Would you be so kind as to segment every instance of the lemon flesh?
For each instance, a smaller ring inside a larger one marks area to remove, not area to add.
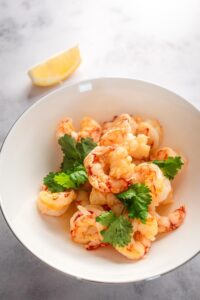
[[[36,66],[29,70],[28,73],[34,85],[41,86],[50,86],[58,83],[66,79],[67,78],[77,69],[81,62],[80,52],[78,46],[77,46],[59,54]]]

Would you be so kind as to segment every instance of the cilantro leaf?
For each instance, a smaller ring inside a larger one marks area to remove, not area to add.
[[[54,178],[57,173],[50,172],[49,174],[44,177],[43,182],[48,188],[52,193],[57,192],[62,192],[66,189],[65,188],[54,181]]]
[[[117,218],[113,212],[112,211],[108,211],[106,212],[105,212],[99,216],[97,218],[96,216],[96,221],[101,223],[101,224],[105,226],[109,226],[112,222],[116,220]]]
[[[61,165],[61,170],[65,172],[69,171],[67,170],[72,170],[81,164],[83,164],[84,159],[92,149],[96,147],[98,145],[90,138],[82,138],[80,142],[77,142],[74,138],[69,135],[65,134],[64,136],[59,139],[59,143],[64,154],[63,161]]]
[[[153,163],[160,167],[164,175],[165,176],[170,179],[172,180],[178,172],[179,168],[180,170],[183,164],[184,164],[180,156],[175,156],[177,157],[168,157],[168,159],[164,160],[154,160]]]
[[[78,166],[70,175],[70,180],[71,179],[75,186],[75,188],[79,188],[78,187],[86,182],[88,178],[87,175],[86,171],[83,165]]]
[[[80,162],[70,158],[65,155],[64,154],[63,161],[64,162],[62,162],[60,167],[63,172],[67,173],[74,170],[74,169],[80,165]]]
[[[76,145],[77,143],[75,139],[69,135],[65,134],[65,135],[60,138],[59,138],[58,142],[61,147],[62,150],[65,156],[72,160],[76,160],[81,161],[81,157],[79,152],[77,150]]]
[[[75,170],[70,173],[71,172],[66,173],[64,172],[50,173],[45,177],[43,181],[44,183],[48,188],[51,192],[62,192],[66,190],[67,189],[71,189],[71,188],[75,189],[86,182],[88,178],[87,179],[87,174],[85,168],[81,165],[74,169]]]
[[[88,154],[94,149],[97,145],[93,140],[92,138],[88,137],[86,138],[82,138],[80,142],[77,143],[77,149],[82,159],[82,162]]]
[[[92,138],[82,138],[80,142],[77,142],[74,138],[69,135],[65,135],[59,139],[59,143],[63,152],[64,156],[63,157],[63,161],[61,165],[61,171],[56,173],[49,173],[43,180],[44,183],[48,188],[51,192],[61,192],[71,188],[75,189],[86,182],[88,178],[86,171],[83,165],[83,160],[87,155],[97,144],[93,142]]]
[[[96,218],[96,221],[107,227],[107,229],[101,231],[101,233],[103,237],[103,242],[108,243],[114,246],[114,247],[117,246],[122,247],[126,245],[131,241],[132,225],[126,217],[122,215],[118,217],[111,211],[108,212],[105,212]]]
[[[125,205],[129,213],[129,217],[133,218],[137,218],[141,220],[143,224],[144,222],[145,224],[148,213],[148,206],[151,202],[152,199],[151,196],[149,188],[146,185],[138,183],[130,186],[128,190],[119,194],[116,195],[119,200]]]
[[[53,179],[55,183],[61,186],[66,189],[75,188],[75,185],[73,181],[71,180],[70,175],[63,172],[61,172],[56,174],[55,173],[54,179]]]
[[[121,215],[122,216],[116,217],[115,216],[115,220],[109,225],[108,229],[101,231],[101,233],[103,237],[103,242],[108,243],[115,247],[117,246],[119,247],[123,247],[128,244],[129,244],[131,240],[132,226],[132,225],[127,218]]]

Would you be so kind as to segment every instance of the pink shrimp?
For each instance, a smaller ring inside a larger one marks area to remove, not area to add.
[[[77,132],[76,134],[75,129],[72,123],[72,119],[70,118],[64,118],[64,119],[59,122],[61,123],[59,123],[56,131],[56,135],[58,139],[66,134],[71,135],[73,138],[77,139]]]
[[[164,233],[172,231],[180,227],[184,220],[186,215],[186,211],[185,206],[180,206],[180,207],[172,212],[167,216],[161,216],[158,214],[157,213],[155,214],[157,218],[158,224],[158,232],[160,233]]]
[[[121,192],[127,188],[131,180],[135,165],[132,162],[132,158],[128,155],[127,151],[124,147],[108,146],[107,147],[103,146],[98,146],[92,150],[84,160],[84,165],[87,171],[90,184],[95,188],[102,192],[111,193],[117,193]]]
[[[71,237],[73,241],[80,244],[84,244],[86,249],[89,250],[93,250],[106,245],[102,242],[103,238],[101,234],[101,232],[105,227],[98,222],[96,221],[96,217],[102,213],[102,208],[99,206],[91,205],[85,206],[87,207],[78,206],[78,211],[71,217],[70,222],[70,229]]]
[[[81,122],[80,127],[80,132],[78,134],[78,139],[80,140],[82,138],[90,137],[96,142],[98,142],[100,138],[102,129],[99,123],[93,119],[89,117],[84,117]]]

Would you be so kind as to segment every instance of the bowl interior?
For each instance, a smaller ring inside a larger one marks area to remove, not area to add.
[[[3,146],[0,158],[0,192],[2,209],[9,225],[21,242],[34,254],[42,260],[57,269],[74,276],[95,281],[106,282],[119,282],[136,281],[157,276],[177,267],[195,255],[200,250],[200,237],[199,233],[200,223],[199,213],[200,209],[200,185],[198,181],[198,176],[200,169],[200,161],[199,157],[200,141],[199,137],[200,127],[200,114],[195,108],[178,96],[162,88],[139,81],[124,79],[99,79],[81,83],[73,86],[60,89],[48,95],[39,101],[22,115],[10,132]],[[164,137],[163,144],[171,147],[182,152],[189,162],[184,168],[183,172],[173,181],[175,202],[174,206],[170,206],[170,210],[184,203],[187,209],[187,216],[183,225],[177,230],[154,242],[148,255],[142,260],[135,262],[129,261],[112,249],[104,248],[94,251],[87,251],[80,245],[71,242],[69,234],[68,217],[69,213],[59,218],[44,217],[39,214],[36,207],[36,201],[42,179],[49,171],[54,171],[60,164],[61,154],[55,138],[55,128],[60,119],[66,116],[72,117],[77,128],[81,117],[89,115],[101,122],[110,119],[114,116],[123,112],[135,115],[140,115],[150,118],[157,118],[164,127]]]

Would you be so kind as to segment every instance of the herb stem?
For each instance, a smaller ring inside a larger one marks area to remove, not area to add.
[[[125,214],[127,211],[127,209],[125,205],[124,206],[121,212],[121,215],[125,215]]]

